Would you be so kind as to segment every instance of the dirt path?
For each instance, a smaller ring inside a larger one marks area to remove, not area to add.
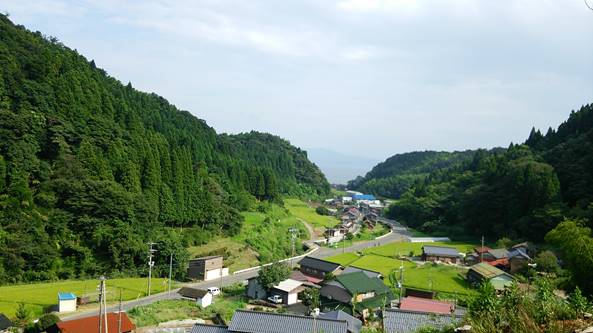
[[[316,236],[314,228],[307,222],[304,220],[300,218],[297,218],[305,227],[308,230],[309,234],[309,241],[313,242],[316,240]]]

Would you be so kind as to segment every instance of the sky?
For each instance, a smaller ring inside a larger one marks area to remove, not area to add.
[[[381,160],[394,154],[417,150],[458,150],[503,146],[525,140],[531,128],[557,127],[572,110],[593,101],[593,13],[582,0],[347,0],[256,1],[223,0],[129,1],[101,0],[66,1],[62,0],[1,0],[0,11],[9,13],[14,22],[55,37],[95,62],[112,76],[141,90],[160,94],[177,106],[205,120],[219,132],[235,133],[255,130],[276,134],[303,148],[321,148],[349,155]]]

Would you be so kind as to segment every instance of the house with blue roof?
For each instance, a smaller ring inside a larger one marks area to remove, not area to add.
[[[70,292],[58,292],[58,312],[67,312],[76,311],[77,307],[77,297],[74,293]]]

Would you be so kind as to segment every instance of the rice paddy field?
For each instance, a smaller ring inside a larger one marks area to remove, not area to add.
[[[387,277],[392,271],[396,271],[399,279],[401,266],[403,266],[404,286],[411,288],[436,291],[447,297],[455,295],[471,295],[475,292],[465,280],[466,268],[451,265],[426,263],[420,264],[407,260],[397,259],[401,255],[407,256],[412,252],[417,256],[421,254],[423,245],[438,245],[454,247],[461,252],[466,252],[472,249],[475,245],[461,242],[425,243],[412,243],[397,242],[367,249],[360,253],[346,253],[327,258],[326,260],[338,263],[344,266],[352,266],[379,272],[385,277],[385,283],[390,283]]]
[[[72,292],[79,297],[89,295],[92,301],[96,300],[96,289],[100,282],[96,279],[90,280],[71,280],[56,282],[16,285],[4,286],[0,287],[0,313],[3,313],[10,317],[14,316],[18,303],[24,303],[27,310],[36,315],[40,315],[46,310],[57,304],[57,298],[58,292]],[[119,300],[119,293],[121,289],[123,300],[130,300],[145,296],[147,293],[147,287],[148,283],[146,278],[124,278],[120,279],[111,279],[106,281],[107,297],[107,302],[114,302]],[[159,278],[152,278],[152,293],[157,293],[167,290],[167,280]]]

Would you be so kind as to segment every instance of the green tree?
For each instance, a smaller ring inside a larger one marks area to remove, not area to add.
[[[29,309],[27,309],[24,303],[19,303],[17,306],[15,314],[15,323],[17,327],[24,328],[30,320],[31,316]]]
[[[258,274],[258,281],[263,287],[267,288],[271,288],[275,285],[288,278],[290,273],[290,267],[284,263],[277,262],[270,265],[264,266],[261,268]]]
[[[536,268],[540,271],[552,273],[557,273],[560,268],[558,263],[558,259],[554,253],[548,250],[538,253],[534,260],[537,265]]]

